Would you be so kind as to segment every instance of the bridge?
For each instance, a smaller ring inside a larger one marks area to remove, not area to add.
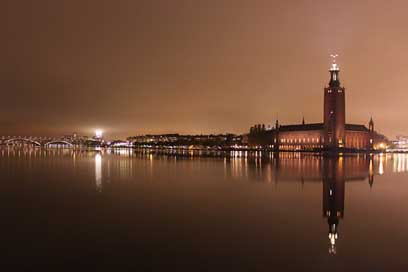
[[[66,139],[58,138],[43,137],[23,136],[4,136],[0,137],[0,145],[28,145],[42,147],[58,146],[62,146],[73,147],[75,144],[71,141]]]

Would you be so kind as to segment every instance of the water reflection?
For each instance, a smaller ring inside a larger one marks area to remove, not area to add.
[[[242,154],[238,153],[233,156],[222,158],[225,179],[246,179],[268,183],[275,182],[277,187],[279,183],[288,182],[299,182],[303,186],[307,183],[322,183],[322,210],[328,229],[328,251],[331,255],[337,253],[336,245],[340,236],[339,231],[339,223],[344,218],[345,196],[345,188],[347,182],[367,182],[371,189],[374,183],[374,176],[384,174],[384,169],[387,159],[398,161],[397,165],[407,161],[407,157],[397,156],[380,156],[360,155],[340,157],[325,157],[309,154],[290,153],[274,154]],[[121,177],[132,175],[132,161],[125,158],[135,157],[145,162],[144,169],[151,179],[155,174],[156,163],[165,162],[167,168],[177,168],[177,160],[188,160],[190,168],[194,168],[197,163],[199,168],[203,168],[203,162],[215,163],[218,159],[207,159],[200,157],[196,157],[191,161],[191,157],[156,154],[149,152],[130,152],[126,150],[109,150],[106,154],[116,155],[125,159],[114,160],[114,166]],[[97,190],[101,192],[102,182],[102,153],[95,153],[95,177]],[[109,164],[112,158],[107,157]]]
[[[393,157],[393,172],[401,173],[403,172],[407,172],[408,170],[408,155],[406,154],[395,154]]]
[[[95,158],[95,177],[96,187],[97,191],[102,191],[102,157],[100,153],[96,153]]]
[[[1,194],[4,222],[2,231],[10,240],[1,239],[8,251],[14,247],[15,256],[21,256],[21,251],[26,251],[25,256],[34,256],[30,261],[38,259],[36,253],[43,248],[39,255],[61,260],[71,255],[76,261],[90,252],[97,262],[103,256],[118,253],[112,258],[119,263],[124,253],[129,254],[129,260],[147,259],[162,260],[163,256],[170,256],[168,260],[176,259],[182,263],[192,258],[232,262],[244,260],[236,266],[251,264],[247,271],[259,271],[258,263],[268,270],[282,271],[289,264],[298,265],[291,270],[318,271],[344,267],[344,263],[353,264],[360,260],[364,271],[378,268],[378,263],[389,265],[394,260],[404,260],[403,251],[393,250],[403,248],[408,233],[404,231],[408,188],[407,180],[408,158],[407,154],[359,155],[339,157],[325,157],[314,154],[286,153],[237,152],[224,156],[199,156],[194,152],[164,154],[156,152],[125,149],[74,150],[6,147],[0,149]],[[56,248],[68,248],[60,256],[52,257]],[[41,245],[40,250],[26,245]],[[25,258],[16,257],[19,261],[28,263]],[[227,267],[224,271],[237,270]]]
[[[336,241],[339,236],[338,231],[338,227],[340,219],[343,218],[344,210],[345,188],[345,171],[343,158],[331,158],[323,161],[323,198],[323,216],[326,217],[329,229],[328,236],[330,244],[329,253],[336,254]],[[348,176],[351,180],[355,176]],[[359,174],[362,169],[358,169]],[[356,176],[358,179],[359,175]]]
[[[322,202],[323,216],[327,219],[328,229],[329,248],[328,252],[331,254],[337,254],[336,244],[339,237],[338,229],[340,220],[343,219],[345,203],[345,191],[346,183],[351,182],[362,182],[367,181],[371,189],[374,183],[374,176],[377,174],[382,175],[384,171],[385,156],[380,156],[377,158],[368,155],[364,156],[332,157],[325,157],[309,155],[295,154],[282,154],[270,160],[270,165],[274,168],[271,172],[275,181],[283,182],[298,181],[303,185],[308,182],[317,183],[322,182]],[[260,165],[255,161],[255,165]]]
[[[350,241],[350,226],[356,223],[357,215],[352,213],[353,208],[345,202],[350,195],[350,188],[361,190],[352,197],[364,195],[360,203],[372,200],[366,195],[375,196],[377,201],[382,195],[376,193],[381,186],[385,187],[382,175],[388,179],[389,174],[396,173],[393,177],[399,176],[402,185],[405,177],[399,173],[408,172],[408,154],[357,155],[338,157],[325,157],[314,154],[288,153],[232,152],[223,156],[216,152],[213,157],[203,151],[200,157],[196,151],[165,153],[127,149],[74,150],[70,149],[22,149],[10,147],[0,149],[0,166],[4,175],[14,182],[18,180],[33,180],[32,184],[37,184],[39,177],[46,179],[48,176],[52,186],[59,184],[63,191],[75,183],[84,191],[90,192],[86,197],[107,195],[111,194],[113,201],[103,207],[115,206],[125,194],[129,193],[129,199],[137,199],[140,207],[148,207],[148,212],[157,213],[156,209],[174,208],[172,213],[184,220],[187,207],[199,207],[187,216],[193,221],[200,220],[200,215],[205,218],[201,223],[205,225],[206,221],[219,222],[235,213],[239,219],[245,218],[243,210],[250,205],[250,192],[256,192],[256,198],[263,202],[258,207],[263,207],[270,212],[285,206],[291,196],[292,203],[291,210],[297,209],[299,204],[311,205],[311,210],[304,222],[316,215],[320,218],[310,223],[308,231],[318,229],[318,233],[309,239],[324,238],[324,244],[320,243],[318,248],[332,254],[343,253],[348,250],[344,247],[347,235]],[[244,226],[242,233],[256,236],[258,229],[251,233],[247,229],[251,224],[262,229],[256,222],[261,221],[272,229],[280,221],[293,223],[293,213],[282,214],[275,212],[270,225],[264,219],[269,216],[261,210],[249,209],[247,220],[250,224],[246,224],[244,220],[238,220],[235,227]],[[221,212],[225,203],[232,203],[230,208],[223,214]],[[281,228],[283,235],[290,227],[286,226]],[[176,201],[181,201],[182,205],[172,207]],[[390,203],[398,193],[386,200]],[[222,214],[214,221],[213,214]],[[395,187],[387,187],[387,191],[392,191]],[[369,224],[377,224],[372,219]],[[176,218],[168,215],[169,220]],[[312,205],[316,199],[317,206]],[[395,186],[389,182],[387,186]],[[273,237],[278,240],[279,235]],[[381,215],[380,211],[374,211]]]
[[[326,220],[328,226],[329,254],[337,254],[336,244],[340,236],[338,231],[340,220],[342,220],[344,215],[345,199],[345,191],[346,183],[351,182],[367,182],[370,188],[373,187],[375,175],[383,175],[385,170],[384,167],[386,163],[387,159],[394,160],[397,158],[399,165],[403,161],[402,156],[388,156],[382,155],[378,156],[360,155],[333,157],[325,157],[317,155],[294,153],[282,153],[269,156],[263,156],[259,154],[243,158],[239,156],[224,160],[224,167],[226,170],[230,169],[228,178],[242,178],[242,176],[250,177],[251,180],[270,183],[275,182],[275,188],[279,188],[279,183],[294,182],[299,182],[302,187],[307,183],[322,183],[322,204],[323,216]],[[408,159],[405,155],[404,160]],[[227,162],[230,162],[229,168]]]
[[[236,179],[256,182],[275,183],[275,190],[280,184],[297,182],[303,186],[310,183],[322,185],[321,210],[329,231],[323,234],[328,238],[328,251],[331,255],[337,253],[336,245],[340,236],[339,225],[344,216],[345,198],[345,192],[346,184],[350,182],[365,182],[371,189],[374,184],[374,176],[383,174],[387,160],[395,160],[394,156],[381,156],[359,155],[340,157],[324,157],[313,154],[287,153],[275,154],[257,152],[253,154],[243,154],[237,153],[233,156],[225,157],[220,159],[214,158],[183,156],[177,156],[170,154],[157,154],[150,152],[134,152],[110,151],[112,155],[117,155],[125,159],[114,160],[121,175],[132,175],[132,161],[125,158],[133,158],[142,159],[138,162],[144,162],[143,166],[138,171],[143,171],[153,180],[160,166],[164,164],[167,169],[175,169],[184,172],[185,168],[178,168],[177,161],[188,163],[188,172],[196,168],[200,171],[204,170],[207,164],[213,166],[218,160],[222,162],[225,180],[232,180]],[[101,156],[97,154],[95,158],[96,166],[96,171],[101,171]],[[108,157],[108,162],[114,159]],[[97,162],[99,159],[99,167]]]

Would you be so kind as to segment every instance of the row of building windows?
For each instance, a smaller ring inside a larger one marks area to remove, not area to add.
[[[319,143],[320,141],[320,139],[318,138],[296,138],[292,139],[292,138],[287,139],[283,138],[284,139],[280,139],[280,142],[283,143],[315,143]]]
[[[302,150],[311,150],[321,148],[323,148],[323,145],[320,145],[317,144],[308,146],[290,145],[282,145],[280,146],[280,150],[289,150],[293,151]]]
[[[306,143],[310,144],[318,143],[324,143],[324,139],[322,139],[311,137],[313,138],[283,138],[279,140],[281,144],[299,144]],[[348,138],[347,136],[346,141],[346,146],[349,147],[360,147],[358,148],[365,147],[367,144],[367,140],[355,138]],[[344,144],[342,140],[339,140],[339,144],[342,145]],[[329,138],[329,142],[332,142],[332,138],[330,136]],[[370,143],[372,143],[372,139],[370,139]]]

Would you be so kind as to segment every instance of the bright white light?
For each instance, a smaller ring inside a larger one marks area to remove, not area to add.
[[[95,129],[95,134],[96,138],[102,138],[103,135],[103,131],[99,129],[97,129],[96,131]]]
[[[330,71],[339,71],[339,66],[335,63],[334,62],[331,66]]]
[[[332,59],[332,64],[330,70],[331,71],[339,71],[339,68],[336,62],[336,58],[338,57],[338,54],[331,54],[330,56]]]

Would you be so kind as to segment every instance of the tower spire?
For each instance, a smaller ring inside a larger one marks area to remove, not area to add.
[[[370,118],[369,125],[369,129],[371,132],[374,131],[374,122],[371,116]]]

